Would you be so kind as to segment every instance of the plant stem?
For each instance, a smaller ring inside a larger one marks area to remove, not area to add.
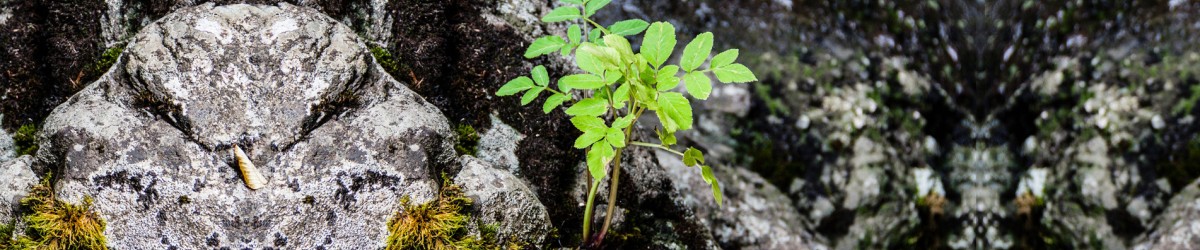
[[[659,149],[682,156],[684,155],[682,152],[676,151],[664,146],[658,144],[654,144],[643,142],[636,141],[632,141],[627,144],[632,145],[655,148]]]
[[[599,29],[605,34],[611,34],[611,32],[601,25],[588,18],[584,18],[584,20],[591,24],[595,27]]]
[[[614,213],[617,193],[618,182],[620,174],[620,167],[623,149],[622,147],[617,152],[615,157],[611,183],[609,189],[608,205],[606,211],[604,222],[600,231],[598,239],[602,240],[610,227]],[[627,144],[633,141],[631,136],[632,132],[632,129],[636,123],[635,119],[624,131]],[[640,117],[644,109],[639,110],[636,101],[631,101],[630,106],[633,110],[634,117]]]
[[[589,193],[585,209],[585,212],[583,224],[583,240],[585,244],[586,244],[590,234],[590,226],[592,218],[594,201],[596,190],[598,187],[599,181],[590,181]]]

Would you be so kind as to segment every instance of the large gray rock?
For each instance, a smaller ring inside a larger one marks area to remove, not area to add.
[[[813,238],[803,227],[804,218],[798,213],[789,197],[769,183],[759,175],[744,168],[728,168],[718,165],[712,166],[720,183],[723,196],[723,204],[717,204],[712,194],[710,185],[703,180],[699,168],[686,166],[678,156],[662,151],[655,151],[660,167],[669,174],[675,189],[679,190],[684,203],[693,208],[703,224],[712,231],[713,237],[726,248],[752,249],[809,249]]]
[[[444,116],[420,97],[382,71],[352,30],[313,10],[285,4],[274,6],[231,5],[218,7],[208,4],[180,10],[143,29],[129,45],[115,68],[54,110],[45,123],[36,168],[60,172],[56,187],[58,197],[74,203],[93,196],[96,211],[108,222],[108,244],[117,249],[190,247],[375,249],[384,246],[387,220],[400,210],[400,197],[409,196],[418,203],[433,199],[439,186],[434,176],[453,161],[452,133]],[[241,146],[269,181],[263,189],[251,190],[244,184],[230,153],[234,145]]]
[[[1134,249],[1193,249],[1200,248],[1200,220],[1195,219],[1200,217],[1200,180],[1192,183],[1174,196],[1163,213],[1159,215],[1156,225],[1150,232],[1144,235],[1140,244],[1135,245]]]
[[[20,200],[26,196],[29,192],[31,187],[39,181],[38,177],[34,174],[30,168],[33,159],[29,156],[24,156],[6,161],[0,161],[0,180],[4,180],[0,185],[0,224],[6,224],[18,217],[17,212],[19,206]],[[0,235],[0,240],[4,240],[9,235]]]
[[[515,242],[532,246],[541,246],[552,226],[546,208],[539,202],[535,193],[521,180],[506,170],[497,168],[479,159],[469,156],[461,156],[458,161],[462,164],[462,169],[454,179],[454,183],[461,186],[465,195],[473,200],[471,213],[477,220],[478,226],[494,225],[498,227],[497,238],[499,245],[504,246],[511,242]]]

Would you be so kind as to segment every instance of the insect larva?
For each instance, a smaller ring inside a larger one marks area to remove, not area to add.
[[[234,145],[234,157],[247,187],[254,190],[265,187],[268,181],[250,160],[244,152],[238,145]]]

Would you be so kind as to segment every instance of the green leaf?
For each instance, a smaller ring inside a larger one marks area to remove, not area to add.
[[[581,36],[581,31],[582,33],[580,26],[577,24],[573,24],[568,28],[567,35],[568,39],[571,44],[577,44],[582,43]]]
[[[549,79],[547,71],[545,67],[541,65],[537,65],[531,70],[531,74],[534,81],[537,85],[545,87],[549,85]]]
[[[556,94],[547,98],[547,99],[543,105],[543,112],[547,114],[559,106],[566,101],[570,100],[570,96],[562,94]]]
[[[605,86],[605,80],[601,77],[596,75],[588,74],[575,74],[573,75],[569,75],[564,77],[559,80],[559,84],[569,89],[584,89],[588,90],[601,88],[601,87]]]
[[[623,129],[631,125],[633,121],[636,117],[635,118],[633,113],[628,115],[617,119],[612,123],[612,128]]]
[[[675,88],[679,83],[680,79],[676,76],[679,70],[679,67],[674,65],[669,65],[662,68],[658,73],[656,77],[657,84],[656,89],[659,91],[669,91]]]
[[[682,94],[673,92],[665,92],[660,94],[657,102],[659,106],[657,112],[660,118],[667,118],[662,121],[664,129],[668,132],[672,133],[679,130],[687,130],[691,128],[693,120],[692,115],[692,109],[688,100]]]
[[[702,176],[706,183],[711,185],[713,196],[720,207],[722,204],[722,195],[720,190],[719,183],[712,171],[710,167],[705,165],[701,165]]]
[[[694,166],[698,164],[704,164],[705,161],[702,152],[698,150],[693,147],[689,147],[684,153],[683,160],[685,165],[689,167]]]
[[[558,51],[562,46],[566,45],[566,43],[561,37],[555,36],[545,36],[535,40],[528,48],[524,54],[525,58],[533,58]]]
[[[668,133],[670,132],[665,133],[661,131],[656,129],[656,133],[658,136],[663,146],[668,146],[673,145],[677,143],[676,136],[675,138],[674,133]]]
[[[591,16],[598,10],[604,7],[609,4],[612,0],[592,0],[587,2],[585,6],[585,10],[586,16],[590,17]]]
[[[574,146],[575,148],[582,149],[590,146],[594,143],[604,138],[607,131],[607,129],[602,118],[591,116],[577,116],[571,119],[572,124],[578,129],[584,133],[576,139]]]
[[[511,80],[501,87],[496,93],[497,96],[508,96],[513,95],[522,91],[528,90],[534,86],[533,80],[528,77],[523,76],[515,79]]]
[[[587,133],[597,133],[602,134],[606,132],[608,128],[605,124],[604,119],[594,116],[577,116],[570,119],[570,120],[575,127],[581,131]]]
[[[712,90],[711,79],[702,72],[696,71],[684,75],[685,86],[689,94],[698,99],[704,100],[708,98]]]
[[[600,116],[607,112],[608,108],[608,103],[603,99],[593,97],[581,100],[573,105],[565,111],[568,115],[575,116]]]
[[[708,58],[713,44],[713,34],[710,32],[706,32],[699,35],[688,44],[684,49],[680,63],[681,68],[685,71],[690,72],[702,65]]]
[[[618,60],[614,60],[613,63],[615,65],[622,66],[628,64],[625,62],[631,62],[635,59],[632,50],[631,45],[628,40],[621,36],[617,35],[607,35],[603,38],[605,42],[605,45],[613,50],[614,54],[618,56]]]
[[[540,94],[542,92],[547,88],[543,87],[539,87],[535,86],[525,93],[521,100],[521,104],[522,106],[526,105],[530,103],[537,98]]]
[[[672,53],[676,44],[675,28],[672,24],[665,22],[655,22],[649,26],[646,31],[640,51],[654,68],[658,68],[665,63]]]
[[[643,20],[637,19],[626,20],[617,22],[609,26],[608,29],[612,34],[617,35],[624,36],[635,35],[644,31],[649,25],[649,23]]]
[[[610,85],[617,82],[617,81],[623,77],[623,74],[618,70],[610,70],[606,71],[604,76],[606,84]]]
[[[625,148],[625,142],[626,138],[622,130],[618,128],[609,128],[606,133],[605,140],[612,146],[618,148]]]
[[[613,94],[612,100],[614,104],[614,108],[619,109],[624,108],[626,103],[629,99],[629,94],[630,84],[626,83],[618,87]]]
[[[718,68],[727,65],[731,64],[735,61],[739,54],[739,49],[731,49],[724,51],[713,57],[710,63],[710,68]]]
[[[602,31],[598,29],[593,29],[589,32],[588,37],[588,41],[599,42],[597,43],[601,43],[603,42],[599,40],[602,34]]]
[[[744,65],[736,63],[713,69],[713,73],[717,76],[718,80],[723,83],[741,83],[758,81],[755,75]]]
[[[597,180],[604,178],[606,174],[605,168],[612,159],[615,154],[611,146],[606,141],[599,141],[592,145],[591,149],[587,152],[587,163],[589,171],[593,178]]]
[[[577,4],[581,5],[583,4],[583,0],[560,0],[560,2],[572,4]]]
[[[560,50],[560,54],[565,57],[570,55],[570,54],[575,47],[576,47],[576,45],[568,44],[563,46],[562,46]]]
[[[599,46],[590,42],[581,44],[575,55],[576,65],[581,69],[595,75],[602,75],[604,72],[604,68],[603,64],[594,53],[597,53],[600,49],[594,48]]]
[[[550,23],[557,22],[567,21],[575,19],[582,17],[578,8],[573,6],[565,6],[556,8],[546,15],[542,17],[542,21]]]

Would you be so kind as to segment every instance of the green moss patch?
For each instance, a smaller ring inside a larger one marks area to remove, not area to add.
[[[476,237],[469,235],[467,226],[470,219],[467,209],[471,206],[472,200],[465,196],[460,186],[454,184],[447,177],[443,176],[444,181],[441,190],[436,200],[421,204],[411,204],[407,196],[401,200],[404,213],[399,213],[388,222],[389,235],[386,246],[387,250],[413,249],[420,250],[463,249],[500,249],[495,244],[495,237],[500,228],[495,224],[488,224],[480,227],[483,237]]]
[[[104,233],[106,223],[98,214],[90,210],[92,203],[91,197],[85,197],[82,205],[75,205],[54,198],[53,188],[48,184],[51,178],[47,177],[40,184],[33,187],[29,196],[20,201],[26,212],[22,218],[28,226],[24,235],[16,239],[0,241],[4,249],[107,249]],[[10,236],[12,229],[11,225],[6,227]]]
[[[480,138],[481,138],[476,130],[472,126],[464,124],[456,125],[455,131],[458,137],[455,147],[458,154],[475,156],[478,150],[478,145]]]
[[[15,146],[18,155],[33,155],[38,150],[37,134],[38,127],[32,124],[27,124],[20,127],[13,136]]]

